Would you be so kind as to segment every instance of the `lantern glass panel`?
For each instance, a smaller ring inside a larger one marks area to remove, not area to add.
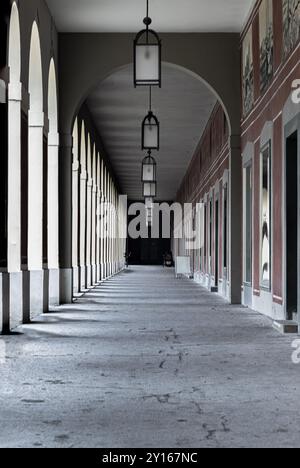
[[[137,85],[160,85],[160,44],[136,44],[136,74],[135,81]]]
[[[148,121],[147,123],[145,123],[143,128],[144,134],[143,145],[143,149],[158,149],[159,145],[159,128],[157,124],[153,122],[149,123]]]
[[[155,182],[156,178],[155,164],[149,163],[144,163],[143,166],[143,182]]]

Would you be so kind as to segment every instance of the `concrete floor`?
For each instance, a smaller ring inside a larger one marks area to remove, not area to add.
[[[0,338],[0,447],[173,447],[300,447],[300,366],[292,364],[291,357],[293,336],[280,336],[272,329],[268,320],[246,309],[230,306],[217,296],[209,293],[191,281],[174,279],[173,271],[156,268],[138,268],[134,267],[92,291],[73,305],[58,308],[55,312],[39,318],[36,323],[21,327],[18,335]]]

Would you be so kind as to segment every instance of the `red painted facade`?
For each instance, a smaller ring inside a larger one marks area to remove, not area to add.
[[[262,28],[260,11],[265,0],[258,0],[254,6],[247,23],[241,35],[241,76],[244,80],[243,61],[243,42],[252,28],[252,47],[254,99],[253,106],[241,120],[241,157],[244,167],[250,163],[252,168],[252,284],[241,284],[243,295],[243,302],[253,308],[274,318],[285,319],[285,259],[284,232],[285,220],[284,203],[285,197],[284,178],[285,138],[284,134],[286,122],[283,121],[283,110],[291,98],[293,81],[300,79],[300,41],[293,44],[289,53],[285,54],[283,0],[272,0],[273,48],[272,64],[273,70],[266,85],[262,89],[261,82],[262,56],[260,32]],[[229,182],[228,173],[230,169],[230,155],[228,143],[229,134],[225,114],[220,104],[216,104],[178,193],[177,201],[181,203],[191,203],[204,202],[206,207],[206,232],[204,249],[198,251],[188,252],[178,246],[176,251],[191,255],[195,277],[201,278],[201,282],[209,287],[218,287],[221,294],[228,295],[223,283],[228,282],[227,263],[224,258],[225,253],[229,257],[228,247],[224,241],[224,189]],[[261,210],[262,196],[262,175],[261,171],[262,151],[267,139],[271,146],[271,196],[270,229],[271,233],[270,290],[262,288],[261,258],[262,242]],[[218,234],[218,282],[216,278],[216,202],[218,198]],[[212,231],[210,239],[210,200],[212,204]],[[247,163],[244,162],[245,154],[251,147],[251,157],[247,156]],[[245,262],[245,245],[243,245],[241,261]],[[210,240],[213,246],[210,258]],[[243,222],[247,213],[243,211]],[[243,104],[241,95],[241,116]],[[297,110],[300,117],[300,104]],[[248,287],[247,298],[245,291]]]
[[[272,161],[272,198],[271,233],[272,237],[271,286],[272,295],[271,302],[281,307],[284,306],[284,228],[284,187],[283,183],[284,151],[284,123],[282,119],[283,108],[291,96],[293,81],[300,78],[300,46],[299,42],[286,58],[283,53],[283,7],[282,0],[273,0],[274,68],[273,77],[268,87],[264,93],[260,93],[260,62],[259,39],[259,11],[262,1],[260,0],[256,4],[241,37],[241,48],[243,39],[250,27],[252,27],[254,76],[254,91],[255,101],[251,112],[241,121],[241,145],[243,153],[248,143],[254,144],[254,158],[252,162],[253,174],[253,218],[252,222],[253,230],[253,271],[252,292],[254,297],[261,297],[260,276],[260,248],[261,243],[260,220],[260,180],[261,136],[265,125],[270,122],[273,126],[272,149],[271,157]],[[269,310],[265,310],[266,305],[261,302],[261,309],[258,302],[256,307],[254,299],[253,307],[274,317],[273,307]],[[282,308],[282,318],[284,318],[284,309]]]
[[[198,278],[208,286],[217,287],[216,272],[216,247],[217,243],[216,234],[216,214],[217,207],[216,202],[218,199],[218,267],[219,277],[223,279],[224,274],[223,267],[223,238],[224,218],[223,195],[223,176],[228,172],[229,166],[229,148],[228,144],[229,132],[226,116],[221,104],[217,104],[214,109],[208,122],[191,162],[177,195],[177,201],[183,205],[185,203],[192,203],[194,207],[198,203],[203,203],[206,210],[205,231],[205,240],[203,248],[191,251],[186,251],[184,247],[180,247],[175,241],[175,253],[187,254],[191,255],[192,267],[195,277]],[[211,221],[210,218],[210,202],[212,204]],[[210,236],[210,222],[212,227]],[[210,250],[210,243],[213,245]]]

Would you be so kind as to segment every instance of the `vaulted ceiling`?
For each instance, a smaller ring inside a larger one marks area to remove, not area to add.
[[[161,147],[159,153],[153,154],[157,160],[158,166],[158,200],[173,200],[190,161],[216,102],[216,98],[202,82],[184,71],[164,65],[162,70],[163,80],[163,89],[153,89],[153,110],[160,120],[161,134]],[[141,161],[146,154],[141,151],[141,123],[148,110],[149,95],[147,89],[141,88],[134,89],[132,83],[133,68],[130,66],[115,73],[101,83],[95,91],[89,96],[87,103],[111,161],[120,182],[123,193],[127,193],[131,199],[140,199],[142,194],[141,173]]]
[[[150,0],[150,14],[155,25],[155,29],[161,32],[240,32],[254,0]],[[142,20],[145,16],[146,0],[46,0],[59,30],[65,32],[133,32],[142,27]]]
[[[173,200],[216,102],[216,98],[208,88],[198,79],[184,71],[163,65],[163,88],[153,90],[153,105],[161,125],[161,149],[157,155],[158,169],[158,200]],[[87,99],[87,103],[123,191],[132,199],[141,199],[142,190],[141,177],[141,163],[144,155],[141,150],[141,123],[148,110],[148,89],[133,89],[133,74],[132,65],[117,71],[101,83]],[[153,20],[153,28],[159,32],[240,32],[246,20],[254,0],[150,0],[150,15]],[[128,32],[137,33],[143,26],[142,21],[145,15],[146,0],[46,0],[59,32],[100,33]]]

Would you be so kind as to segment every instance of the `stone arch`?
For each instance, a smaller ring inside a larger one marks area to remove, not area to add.
[[[193,75],[206,84],[214,93],[223,106],[228,121],[230,134],[228,143],[230,151],[229,188],[230,221],[229,232],[229,280],[231,285],[229,294],[232,303],[241,303],[241,295],[242,267],[240,254],[242,246],[242,239],[240,227],[242,207],[241,203],[242,195],[240,133],[240,67],[239,34],[212,33],[176,34],[161,34],[164,49],[163,61],[170,66],[178,67]],[[132,61],[132,34],[69,34],[63,36],[60,44],[61,50],[60,85],[62,90],[60,102],[60,130],[67,135],[71,135],[73,123],[78,110],[90,91],[98,84],[114,72],[128,66]],[[61,159],[71,161],[70,149],[66,146],[61,148]],[[69,266],[71,262],[70,255],[63,254],[64,246],[61,253],[65,265]],[[64,203],[70,203],[71,195],[66,189],[64,193]],[[64,245],[68,245],[68,227],[63,233]],[[68,171],[72,170],[69,163]],[[67,223],[70,227],[71,219]]]
[[[217,97],[224,107],[230,126],[230,135],[239,135],[240,131],[240,71],[239,34],[203,34],[166,34],[162,35],[165,63],[185,70],[207,84]],[[64,132],[70,132],[75,114],[90,90],[115,71],[127,66],[132,62],[132,36],[128,34],[107,34],[83,35],[72,34],[63,37],[61,44],[62,57],[61,68],[61,86],[65,90],[64,82],[68,83],[68,90],[61,98],[61,125]],[[114,51],[108,55],[107,50]],[[72,75],[72,80],[68,79]],[[97,56],[98,60],[93,59]]]

